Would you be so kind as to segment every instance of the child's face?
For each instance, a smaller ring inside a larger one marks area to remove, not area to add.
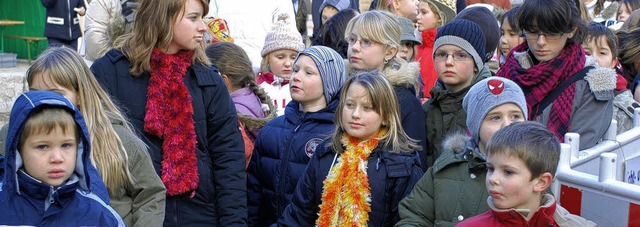
[[[335,7],[328,5],[324,7],[321,12],[321,24],[325,24],[326,22],[327,21],[337,13],[338,13],[338,11]]]
[[[540,193],[537,193],[535,187],[538,182],[537,178],[532,180],[530,171],[523,161],[515,155],[501,154],[495,154],[487,157],[487,173],[485,183],[488,191],[493,201],[493,205],[500,209],[528,209],[535,212],[540,205]]]
[[[506,57],[511,50],[512,49],[526,40],[520,36],[520,34],[511,28],[508,19],[505,18],[501,26],[500,49],[502,55]]]
[[[418,30],[422,32],[423,31],[435,28],[438,26],[440,20],[439,15],[438,15],[432,11],[428,3],[424,2],[419,2],[418,5],[418,15],[416,16],[417,26]]]
[[[291,77],[293,63],[298,52],[293,50],[283,49],[279,49],[281,50],[276,50],[268,54],[268,60],[270,72],[277,76],[287,79]]]
[[[47,72],[43,72],[34,75],[33,80],[29,88],[32,91],[51,91],[56,92],[64,96],[71,101],[74,105],[78,106],[77,97],[77,92],[64,87],[52,81],[50,77]]]
[[[354,29],[348,39],[349,44],[348,49],[348,58],[352,68],[358,70],[364,70],[383,69],[385,65],[385,59],[391,59],[396,55],[397,49],[393,47],[388,47],[380,43],[360,37],[359,32]]]
[[[602,36],[597,38],[590,38],[588,42],[583,42],[582,45],[583,48],[587,54],[593,56],[601,67],[612,68],[615,66],[616,58],[613,56],[612,51],[607,41],[606,36]]]
[[[410,59],[413,55],[414,57],[414,46],[410,44],[406,43],[404,43],[403,42],[402,47],[398,54],[399,57],[409,62],[411,62],[415,60],[416,59]]]
[[[36,134],[28,136],[22,145],[20,153],[22,157],[25,171],[31,176],[51,186],[57,187],[63,184],[73,173],[75,169],[77,148],[78,141],[76,139],[75,127],[70,127],[64,134],[62,129],[58,126],[47,135],[43,134]]]
[[[416,16],[417,12],[417,0],[395,0],[394,2],[394,6],[396,9],[398,16],[408,18],[413,20]]]
[[[479,139],[478,146],[482,153],[485,153],[484,149],[487,143],[493,134],[500,129],[509,125],[515,122],[525,121],[526,116],[524,116],[522,111],[516,104],[512,103],[506,103],[496,107],[489,111],[483,119],[479,131]]]
[[[348,134],[361,140],[366,140],[375,136],[379,131],[383,123],[383,120],[379,113],[374,110],[371,102],[370,95],[366,89],[361,84],[354,83],[349,86],[344,103],[342,116],[342,123],[345,128],[345,130]]]
[[[618,22],[625,22],[629,16],[632,10],[629,8],[627,4],[620,4],[617,15],[618,15]]]
[[[315,112],[321,110],[327,105],[324,95],[322,80],[320,73],[313,59],[305,55],[301,54],[298,58],[294,65],[291,80],[290,90],[292,99],[299,103],[302,107],[303,111],[308,112]]]
[[[459,91],[467,87],[471,84],[475,71],[475,64],[472,56],[466,51],[458,46],[447,44],[439,47],[434,53],[434,65],[439,78],[445,85],[446,89],[455,92]],[[438,60],[438,55],[442,56],[447,55],[446,59]],[[454,56],[459,60],[459,61],[454,60]]]
[[[202,19],[204,13],[202,4],[197,0],[187,0],[184,11],[179,14],[174,24],[173,37],[167,49],[166,53],[171,54],[177,53],[178,51],[185,50],[195,50],[203,41],[204,34],[206,31],[206,27]]]

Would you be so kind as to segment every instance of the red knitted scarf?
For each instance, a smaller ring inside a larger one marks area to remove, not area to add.
[[[514,81],[522,88],[526,98],[529,115],[528,120],[536,120],[535,111],[542,100],[559,85],[564,81],[572,77],[584,68],[585,60],[585,52],[578,43],[567,44],[560,54],[552,60],[542,62],[528,69],[522,68],[512,53],[505,63],[495,75],[505,77]],[[573,83],[553,101],[553,103],[547,126],[562,142],[564,138],[564,135],[569,129],[571,113],[575,91],[575,83]],[[525,41],[524,43],[514,48],[513,52],[523,52],[530,49]]]
[[[163,139],[162,173],[161,178],[166,187],[167,195],[176,195],[195,190],[199,184],[196,153],[196,137],[193,113],[192,98],[184,82],[186,71],[191,64],[191,58],[194,52],[182,52],[174,54],[166,54],[154,48],[151,58],[151,77],[148,85],[146,111],[144,122],[144,130],[150,134],[157,136]]]
[[[259,85],[265,82],[271,85],[279,85],[283,86],[289,83],[289,79],[285,79],[280,77],[275,76],[273,73],[268,72],[266,73],[258,73],[257,78],[257,84]]]

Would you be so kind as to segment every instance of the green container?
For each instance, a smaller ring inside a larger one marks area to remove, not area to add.
[[[39,0],[0,0],[0,20],[7,20],[24,21],[24,24],[7,26],[2,27],[5,35],[22,36],[31,36],[42,37],[44,33],[44,27],[45,23],[46,11]],[[27,45],[25,41],[20,39],[4,38],[4,52],[18,53],[18,58],[23,59],[27,59]],[[32,58],[35,58],[46,49],[48,44],[47,41],[40,41],[36,47],[32,48],[31,52]]]

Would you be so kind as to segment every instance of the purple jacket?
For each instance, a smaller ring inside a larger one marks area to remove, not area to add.
[[[261,102],[257,95],[253,93],[253,92],[249,87],[245,87],[235,91],[230,94],[232,100],[235,106],[237,112],[244,115],[256,118],[261,118],[265,117],[264,111],[263,111],[261,106]]]

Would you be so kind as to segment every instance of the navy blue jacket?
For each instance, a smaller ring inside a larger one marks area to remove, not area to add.
[[[46,8],[45,28],[44,35],[46,37],[70,41],[77,39],[81,36],[81,32],[79,24],[79,18],[77,13],[73,9],[77,7],[82,7],[86,8],[83,0],[41,0],[42,5]]]
[[[120,216],[97,195],[89,189],[94,176],[99,176],[95,168],[91,168],[89,136],[86,124],[79,111],[68,99],[57,93],[46,91],[35,91],[25,93],[19,96],[13,106],[10,118],[9,128],[5,146],[6,156],[4,179],[0,192],[0,225],[6,226],[124,226]],[[80,135],[80,139],[77,151],[75,171],[68,180],[57,188],[42,182],[30,176],[24,171],[23,164],[18,145],[24,125],[31,113],[45,106],[53,106],[65,108],[73,115]]]
[[[381,141],[379,146],[370,154],[367,160],[367,174],[369,181],[371,196],[371,209],[367,226],[392,226],[399,221],[398,206],[400,201],[409,194],[423,174],[414,152],[407,152],[393,153],[385,149],[381,148],[383,141]],[[319,207],[323,190],[323,182],[334,164],[334,158],[339,155],[331,150],[323,144],[318,148],[317,152],[308,165],[306,170],[297,187],[291,202],[278,221],[278,226],[314,226],[319,212]]]
[[[199,64],[188,67],[184,82],[192,98],[196,134],[199,181],[198,187],[192,199],[190,193],[173,196],[167,196],[164,226],[239,226],[246,225],[247,213],[247,201],[244,144],[238,127],[236,110],[222,78],[218,73],[217,69]],[[142,140],[146,143],[156,171],[161,176],[162,148],[162,138],[144,132],[144,121],[147,98],[147,87],[151,76],[149,72],[133,77],[130,72],[130,63],[120,50],[111,50],[94,62],[91,69],[102,86],[122,109]]]
[[[335,128],[335,111],[339,102],[337,96],[323,109],[317,112],[306,113],[299,110],[299,104],[295,101],[290,101],[286,107],[284,115],[274,119],[262,128],[255,142],[255,146],[248,170],[249,209],[250,226],[267,226],[276,222],[278,218],[290,201],[296,186],[316,148],[322,144],[331,134]]]

